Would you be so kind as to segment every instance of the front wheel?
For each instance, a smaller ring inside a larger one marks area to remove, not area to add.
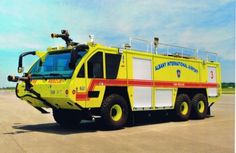
[[[189,96],[186,94],[179,94],[176,99],[175,108],[174,113],[177,119],[177,120],[184,121],[188,120],[191,112],[191,105]]]
[[[125,124],[127,120],[128,116],[128,107],[127,103],[123,97],[119,95],[115,94],[113,94],[109,96],[104,99],[101,109],[101,114],[103,123],[108,127],[106,128],[113,129],[117,129],[122,128]]]

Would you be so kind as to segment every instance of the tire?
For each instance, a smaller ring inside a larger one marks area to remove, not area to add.
[[[78,126],[81,120],[80,113],[78,111],[72,110],[65,110],[57,109],[53,109],[53,115],[54,119],[60,126],[68,128],[74,127]]]
[[[193,118],[198,119],[204,119],[206,116],[207,115],[208,103],[206,96],[203,94],[199,93],[195,95],[192,100],[193,107],[192,108],[192,114]]]
[[[102,121],[106,128],[111,129],[119,129],[123,127],[126,123],[128,116],[128,106],[125,100],[122,96],[115,94],[113,94],[105,98],[101,107],[101,113]]]
[[[191,102],[189,96],[186,94],[179,94],[176,99],[175,107],[174,112],[174,114],[177,120],[180,121],[187,121],[189,118],[191,111]]]

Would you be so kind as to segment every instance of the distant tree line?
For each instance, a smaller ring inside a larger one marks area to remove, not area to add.
[[[233,82],[225,83],[224,81],[222,84],[222,88],[235,88],[235,83]]]
[[[0,87],[0,89],[7,89],[5,90],[15,89],[15,87]]]

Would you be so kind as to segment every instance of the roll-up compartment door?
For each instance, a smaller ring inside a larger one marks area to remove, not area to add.
[[[152,60],[150,59],[143,59],[134,57],[133,60],[133,77],[134,81],[136,81],[138,85],[136,86],[134,86],[134,106],[135,108],[144,107],[151,107],[152,105],[152,87],[147,86],[143,86],[142,83],[144,81],[151,81],[152,79]]]

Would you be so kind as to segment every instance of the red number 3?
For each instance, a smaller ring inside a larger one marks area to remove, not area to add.
[[[212,76],[210,76],[212,80],[214,78],[214,74],[213,71],[210,71],[210,74]]]

